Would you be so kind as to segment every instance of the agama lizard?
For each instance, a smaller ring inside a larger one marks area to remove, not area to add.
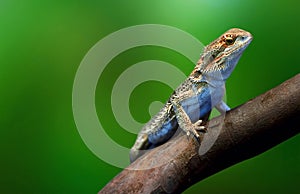
[[[202,119],[208,116],[213,108],[216,108],[220,113],[224,113],[230,109],[222,99],[225,91],[225,82],[234,69],[243,52],[252,40],[252,36],[249,32],[235,28],[229,30],[207,46],[205,48],[195,68],[182,84],[174,91],[164,106],[141,130],[134,145],[131,149],[130,154],[131,163],[144,153],[144,151],[158,146],[164,143],[172,137],[179,126],[188,136],[192,135],[200,142],[199,136],[198,132],[205,132],[205,127],[201,125]]]

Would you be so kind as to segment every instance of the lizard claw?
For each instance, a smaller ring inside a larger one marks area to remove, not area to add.
[[[189,139],[191,133],[189,132],[191,131],[187,131],[186,134]]]
[[[194,127],[192,130],[188,131],[188,134],[192,133],[193,135],[196,139],[199,144],[200,142],[200,136],[196,129]]]
[[[207,132],[207,130],[205,126],[201,125],[203,121],[201,120],[199,120],[193,124],[194,127],[196,131],[197,131],[205,133]]]

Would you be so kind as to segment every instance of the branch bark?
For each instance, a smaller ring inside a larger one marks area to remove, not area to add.
[[[214,142],[208,151],[201,153],[201,145],[199,150],[199,144],[193,139],[188,139],[186,135],[180,134],[175,138],[159,147],[150,151],[130,165],[127,169],[125,169],[103,188],[99,193],[179,193],[183,191],[193,184],[232,165],[255,156],[294,136],[300,132],[300,73],[280,85],[236,108],[228,112],[225,117],[219,117],[212,119],[209,123],[208,132],[200,138],[205,142]]]

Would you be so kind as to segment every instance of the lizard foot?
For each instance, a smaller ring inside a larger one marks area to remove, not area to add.
[[[196,131],[202,132],[205,133],[207,132],[207,130],[205,126],[201,125],[203,122],[202,120],[199,120],[193,124],[194,127]]]
[[[191,135],[192,134],[200,144],[200,137],[199,132],[206,132],[206,130],[204,126],[201,126],[202,120],[198,120],[197,122],[191,125],[190,129],[186,131],[187,136],[190,137]]]
[[[200,142],[200,136],[196,130],[194,129],[190,129],[192,130],[188,130],[186,133],[186,134],[188,138],[188,140],[190,136],[194,136],[196,138],[197,142],[201,143]]]

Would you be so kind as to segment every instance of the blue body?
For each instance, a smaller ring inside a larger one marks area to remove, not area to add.
[[[181,105],[189,117],[192,122],[193,123],[194,123],[208,114],[212,109],[212,105],[211,92],[208,86],[205,89],[201,91],[198,95],[181,101]],[[178,127],[178,123],[176,118],[174,115],[172,118],[168,118],[161,127],[161,128],[156,131],[155,133],[149,134],[148,139],[149,141],[153,146],[150,147],[155,147],[160,144],[166,141],[172,137],[176,131]]]

